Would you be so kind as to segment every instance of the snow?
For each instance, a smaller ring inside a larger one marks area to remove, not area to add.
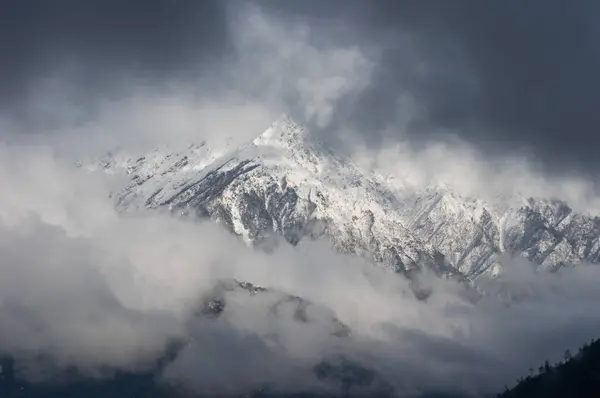
[[[179,152],[161,148],[138,158],[125,154],[109,155],[85,169],[100,169],[109,174],[128,176],[128,183],[115,193],[117,209],[126,212],[168,205],[172,208],[191,206],[206,211],[213,219],[231,224],[232,231],[250,243],[272,230],[293,240],[299,233],[304,237],[315,233],[308,228],[318,222],[326,227],[320,233],[325,234],[339,250],[364,254],[397,270],[406,270],[426,264],[442,272],[459,272],[472,279],[484,274],[498,274],[502,267],[497,254],[504,252],[521,255],[549,268],[583,261],[600,262],[600,220],[595,217],[573,213],[563,201],[523,198],[520,204],[507,201],[491,204],[478,198],[463,198],[438,182],[417,189],[396,176],[362,172],[355,164],[324,149],[308,131],[284,115],[259,136],[238,148],[210,148],[204,143],[193,145]],[[439,252],[446,257],[440,263]]]

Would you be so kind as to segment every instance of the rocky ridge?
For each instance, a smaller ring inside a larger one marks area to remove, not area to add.
[[[251,244],[267,243],[272,235],[280,235],[293,245],[304,239],[328,238],[337,250],[362,256],[402,273],[411,272],[425,266],[442,275],[462,274],[472,279],[501,271],[498,254],[520,255],[548,269],[585,262],[600,262],[600,217],[575,212],[564,202],[556,199],[522,198],[520,204],[493,205],[481,199],[461,197],[446,187],[436,184],[418,189],[400,189],[392,187],[381,175],[365,173],[350,161],[331,152],[306,130],[285,115],[259,136],[238,148],[211,148],[205,143],[194,144],[182,151],[157,150],[137,158],[109,155],[88,168],[101,168],[107,173],[127,176],[127,184],[114,194],[117,208],[124,212],[163,208],[185,213],[192,212],[219,222]]]

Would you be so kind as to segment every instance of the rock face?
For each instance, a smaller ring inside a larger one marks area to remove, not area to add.
[[[574,213],[566,203],[557,200],[527,199],[517,206],[490,204],[480,199],[460,197],[445,187],[434,185],[420,189],[394,189],[379,175],[363,173],[352,163],[330,152],[305,130],[288,117],[282,117],[257,138],[238,148],[212,149],[203,143],[195,144],[180,152],[155,151],[139,158],[120,159],[112,154],[98,163],[106,172],[129,176],[127,185],[115,194],[117,209],[128,212],[145,209],[166,207],[174,211],[191,212],[213,219],[252,244],[266,243],[273,234],[280,235],[293,245],[304,239],[328,237],[337,250],[366,257],[400,272],[410,272],[424,266],[442,275],[464,275],[470,278],[498,271],[497,254],[502,253],[521,255],[545,267],[552,268],[583,261],[600,262],[600,218]]]
[[[448,192],[438,192],[425,195],[416,195],[414,207],[407,209],[408,228],[423,240],[428,242],[445,255],[453,266],[469,277],[475,277],[485,272],[493,273],[499,271],[495,266],[498,253],[508,253],[512,255],[520,255],[545,268],[552,269],[565,265],[574,265],[583,261],[595,263],[600,261],[600,218],[575,213],[566,203],[558,200],[526,199],[521,206],[508,206],[500,211],[481,201],[460,199]]]

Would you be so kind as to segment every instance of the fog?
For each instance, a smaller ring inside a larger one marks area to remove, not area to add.
[[[587,214],[600,215],[600,199],[594,182],[576,173],[565,172],[558,175],[549,175],[540,170],[539,166],[523,153],[517,152],[508,152],[499,157],[491,158],[480,152],[471,144],[459,138],[450,131],[445,139],[423,145],[415,145],[406,138],[387,141],[381,149],[371,150],[357,143],[349,157],[365,171],[376,173],[391,186],[400,192],[406,189],[419,189],[430,186],[446,187],[452,192],[464,197],[482,198],[492,205],[508,205],[519,206],[526,197],[551,199],[556,198],[567,202],[574,210]],[[393,127],[401,132],[404,127],[400,124]]]
[[[342,354],[375,371],[402,396],[412,396],[428,389],[474,395],[498,391],[547,359],[556,361],[564,351],[597,336],[600,267],[583,264],[545,275],[521,258],[501,258],[506,271],[496,280],[478,280],[484,296],[475,301],[466,300],[465,286],[424,273],[420,282],[430,287],[433,294],[425,301],[416,299],[407,280],[365,260],[333,252],[328,242],[303,242],[294,248],[282,242],[271,252],[254,251],[217,224],[190,218],[177,218],[159,211],[130,215],[116,213],[110,196],[115,183],[109,176],[76,168],[73,161],[117,149],[141,151],[164,145],[177,146],[205,140],[217,146],[227,142],[235,146],[257,136],[283,111],[291,114],[332,145],[344,140],[343,152],[364,169],[385,175],[398,189],[442,182],[461,194],[493,200],[525,196],[562,197],[580,211],[598,215],[599,205],[592,182],[577,175],[548,176],[521,153],[507,152],[491,159],[451,130],[436,141],[417,146],[410,140],[412,119],[422,117],[417,95],[401,95],[396,114],[383,129],[358,131],[351,121],[359,96],[370,86],[380,53],[380,46],[338,39],[349,32],[343,25],[332,30],[307,24],[301,19],[281,18],[251,6],[228,10],[231,53],[198,79],[167,80],[159,84],[123,74],[116,81],[123,86],[97,97],[87,86],[90,101],[76,102],[80,92],[67,67],[52,69],[43,81],[36,81],[34,99],[26,105],[35,122],[3,114],[0,130],[0,352],[16,359],[21,377],[43,381],[72,366],[88,376],[105,377],[115,370],[138,371],[151,368],[173,342],[185,343],[163,370],[161,380],[210,395],[241,393],[268,384],[280,391],[332,388],[314,377],[313,367],[323,359]],[[232,279],[256,284],[271,289],[251,297],[241,290],[225,291],[226,309],[218,319],[199,318],[197,310],[219,281]],[[308,322],[296,321],[293,306],[270,309],[290,294],[309,301]],[[378,146],[366,145],[361,133],[389,137],[392,130],[395,138]],[[332,317],[352,330],[349,336],[339,337],[332,333]]]
[[[80,86],[73,76],[78,69],[70,64],[49,68],[44,77],[32,83],[36,93],[24,107],[29,119],[17,118],[22,112],[0,116],[4,136],[13,142],[42,144],[50,146],[65,156],[80,157],[88,153],[100,155],[109,150],[125,149],[148,150],[160,145],[186,145],[204,140],[218,144],[227,139],[238,145],[254,137],[283,112],[293,113],[301,122],[319,127],[323,135],[343,102],[345,106],[369,84],[372,62],[357,44],[340,44],[301,21],[276,18],[257,7],[249,5],[229,8],[228,27],[231,49],[226,58],[201,75],[183,81],[179,79],[151,80],[124,70],[103,88]]]
[[[0,264],[0,350],[16,358],[24,377],[40,379],[70,365],[89,375],[102,375],[107,369],[142,370],[153,364],[171,341],[191,341],[164,370],[164,380],[183,384],[203,393],[235,393],[269,383],[281,389],[322,388],[310,371],[324,357],[343,353],[372,369],[406,395],[425,388],[476,393],[496,391],[547,359],[556,360],[566,348],[574,348],[595,336],[598,319],[595,309],[600,293],[597,288],[598,267],[582,265],[553,274],[538,273],[525,260],[502,258],[507,270],[498,280],[478,282],[488,294],[474,303],[465,299],[463,285],[428,275],[421,276],[434,293],[425,301],[417,301],[405,279],[371,263],[332,252],[326,242],[302,242],[297,248],[282,243],[271,253],[254,251],[215,223],[171,217],[160,212],[131,216],[117,215],[111,204],[106,176],[87,173],[57,159],[51,152],[39,148],[3,146],[1,185],[9,188],[0,200],[0,247],[3,254]],[[217,281],[231,278],[254,283],[274,290],[250,298],[238,291],[226,293],[227,310],[215,321],[194,316],[203,295],[209,294]],[[276,317],[269,308],[285,294],[298,296],[314,304],[307,323],[297,322],[285,309]],[[332,315],[352,330],[351,336],[342,338],[332,335]]]

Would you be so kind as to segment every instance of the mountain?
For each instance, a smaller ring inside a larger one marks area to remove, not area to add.
[[[143,371],[116,371],[106,368],[103,374],[92,376],[81,374],[74,368],[55,373],[51,379],[33,382],[19,378],[17,363],[11,358],[0,355],[0,397],[42,398],[65,397],[99,397],[194,398],[215,397],[214,393],[193,392],[181,387],[176,380],[166,384],[163,377],[165,370],[185,348],[198,343],[193,337],[170,342],[163,355]],[[284,318],[299,325],[322,321],[329,327],[323,331],[338,339],[346,339],[352,334],[351,330],[334,316],[332,311],[299,297],[248,283],[231,280],[222,280],[203,296],[192,318],[193,322],[202,319],[217,322],[229,310],[232,294],[246,304],[248,300],[259,299],[270,321]],[[350,359],[341,354],[331,355],[323,353],[323,357],[307,365],[317,384],[307,386],[306,391],[288,392],[279,391],[267,382],[243,393],[216,395],[225,398],[331,398],[351,396],[395,397],[393,387],[375,372],[355,358]],[[277,333],[265,337],[273,347],[277,346]],[[210,345],[211,339],[204,335],[201,343]]]
[[[444,276],[464,276],[473,279],[485,274],[492,275],[502,270],[498,254],[520,255],[548,269],[580,262],[600,262],[600,217],[576,213],[562,200],[538,198],[519,198],[519,202],[491,203],[478,198],[462,197],[440,183],[418,188],[406,186],[400,189],[379,173],[366,173],[350,161],[330,151],[314,135],[284,115],[258,137],[240,147],[211,148],[205,143],[194,144],[182,151],[156,150],[137,158],[110,154],[87,168],[100,168],[113,175],[126,176],[127,183],[114,193],[117,208],[124,212],[161,208],[208,217],[222,224],[252,245],[266,244],[274,234],[282,236],[293,245],[303,239],[328,238],[337,250],[362,256],[402,273],[409,273],[425,266]]]

